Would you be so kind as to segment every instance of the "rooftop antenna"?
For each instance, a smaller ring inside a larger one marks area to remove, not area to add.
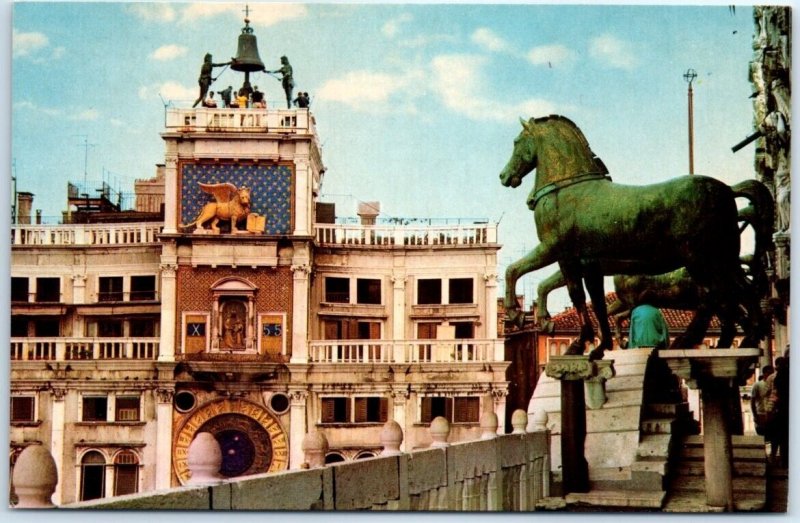
[[[84,137],[83,144],[78,144],[84,148],[84,170],[83,191],[88,193],[88,185],[87,178],[88,156],[88,151],[89,147],[94,147],[98,144],[88,144],[88,135],[73,135],[75,136]]]

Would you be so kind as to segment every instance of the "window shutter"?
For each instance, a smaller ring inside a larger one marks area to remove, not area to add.
[[[355,398],[355,423],[363,423],[367,421],[367,398]]]
[[[331,321],[329,320],[324,322],[325,332],[325,340],[335,340],[339,339],[339,321]]]
[[[323,398],[321,401],[322,410],[321,421],[323,423],[330,423],[334,422],[334,399],[330,398]]]
[[[453,399],[451,398],[445,398],[445,418],[450,422],[454,421],[453,420]]]
[[[138,474],[138,465],[115,465],[115,476],[114,495],[116,496],[135,493],[137,492]]]
[[[349,319],[351,320],[347,320],[347,331],[343,338],[344,339],[359,339],[358,330],[358,321],[354,319]]]
[[[375,340],[377,340],[381,338],[381,324],[378,322],[371,322],[370,325],[370,334],[369,338]]]
[[[478,397],[460,397],[455,399],[454,422],[461,423],[475,423],[479,421],[480,414],[479,409],[480,401]]]
[[[426,423],[431,423],[431,398],[427,397],[423,397],[421,401],[421,422]]]
[[[388,398],[380,398],[380,417],[379,421],[383,423],[388,422]]]
[[[345,403],[345,418],[344,422],[351,422],[352,417],[351,412],[352,408],[351,403],[352,403],[350,398],[349,397],[344,399]]]

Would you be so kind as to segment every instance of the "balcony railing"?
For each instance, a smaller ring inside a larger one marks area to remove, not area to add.
[[[498,362],[504,359],[503,340],[460,339],[462,340],[335,340],[313,341],[309,343],[309,362],[316,363],[446,363],[469,362]]]
[[[11,354],[9,358],[13,361],[40,360],[60,361],[69,360],[155,360],[158,356],[160,339],[156,337],[148,338],[108,338],[74,337],[55,337],[51,338],[10,338]]]
[[[300,131],[312,134],[316,133],[313,117],[307,109],[270,109],[206,108],[188,109],[178,108],[171,108],[167,110],[165,127],[169,130],[177,130],[185,132],[275,132],[296,133]]]
[[[158,235],[163,225],[159,223],[136,223],[134,224],[77,224],[55,225],[16,225],[12,227],[11,234],[12,245],[118,245],[149,244],[158,242]]]
[[[474,245],[482,245],[493,244],[497,242],[497,224],[485,224],[418,227],[376,225],[372,226],[337,224],[316,224],[316,242],[321,245],[401,246]]]

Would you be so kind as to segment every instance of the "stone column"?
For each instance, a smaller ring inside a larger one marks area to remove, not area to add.
[[[308,391],[304,390],[294,390],[289,392],[290,402],[290,425],[289,448],[289,469],[300,469],[302,464],[305,462],[305,457],[301,442],[303,442],[307,432],[307,407]]]
[[[162,256],[162,262],[160,266],[161,274],[161,308],[159,352],[158,361],[174,361],[176,350],[176,317],[177,295],[176,275],[177,271],[177,260],[172,257],[168,261],[166,256]]]
[[[485,287],[485,318],[482,320],[485,324],[485,338],[491,340],[497,338],[497,319],[498,315],[497,306],[497,273],[490,272],[484,275]]]
[[[403,275],[393,275],[391,278],[393,292],[392,297],[392,331],[393,349],[394,353],[393,358],[394,362],[399,363],[405,361],[405,344],[400,342],[406,339],[406,324],[405,311],[406,307],[405,292],[405,285],[407,278]],[[402,422],[400,426],[405,426]]]
[[[52,410],[51,414],[52,418],[51,441],[50,452],[55,460],[56,467],[58,472],[58,477],[62,478],[55,486],[54,498],[58,504],[63,503],[63,471],[65,422],[65,407],[66,389],[62,388],[51,388],[51,394]]]
[[[86,286],[87,276],[84,274],[75,274],[72,276],[73,286],[73,304],[77,305],[87,303],[86,294]]]
[[[155,490],[167,489],[171,487],[171,477],[173,457],[172,454],[172,405],[174,393],[174,389],[164,388],[155,389],[156,409],[156,448],[155,455],[160,458],[156,460],[155,467]]]
[[[178,162],[177,154],[173,155],[167,154],[165,161],[165,183],[164,187],[165,193],[164,197],[165,207],[164,225],[163,234],[177,234],[178,219],[177,212],[179,196],[177,191],[178,183],[178,174],[177,170]],[[168,141],[167,148],[169,150],[172,144]]]
[[[308,160],[305,158],[294,158],[295,170],[295,227],[294,234],[301,236],[309,236],[312,234],[311,227],[311,218],[312,214],[310,206],[312,205],[310,176]]]
[[[392,402],[393,402],[392,418],[400,427],[405,434],[409,434],[410,432],[406,422],[406,409],[407,403],[410,393],[406,387],[402,389],[395,389],[391,391]],[[403,440],[400,445],[400,450],[405,451],[407,442]]]
[[[584,387],[584,380],[597,376],[597,365],[586,356],[552,356],[545,369],[547,376],[561,381],[561,450],[563,475],[562,486],[564,495],[573,492],[589,492],[588,464],[585,457],[586,419],[586,407]]]
[[[311,271],[310,265],[306,264],[300,265],[292,265],[291,270],[293,274],[292,339],[292,351],[290,361],[292,363],[308,363],[308,327],[309,305],[309,275]]]

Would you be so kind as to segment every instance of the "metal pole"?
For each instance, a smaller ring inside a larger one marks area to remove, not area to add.
[[[689,174],[694,174],[693,149],[693,95],[692,82],[697,76],[695,69],[688,69],[686,73],[683,76],[688,83],[688,130],[689,152]]]

